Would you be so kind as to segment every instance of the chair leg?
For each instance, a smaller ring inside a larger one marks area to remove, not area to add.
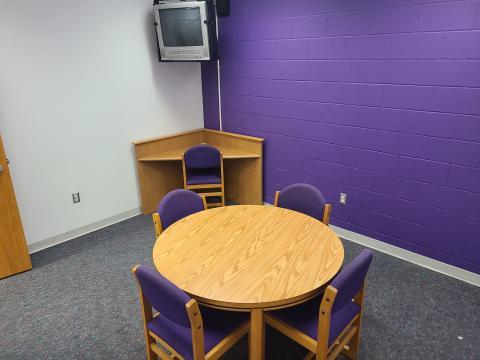
[[[352,326],[356,327],[357,329],[355,333],[350,340],[348,344],[348,349],[344,349],[341,353],[349,359],[352,360],[356,360],[358,359],[360,339],[361,323],[362,323],[363,309],[364,297],[365,281],[361,289],[355,297],[353,301],[361,307],[360,315],[354,322]]]
[[[359,326],[359,321],[357,320],[353,325],[353,326],[357,326],[357,330],[354,336],[353,336],[348,344],[348,348],[342,349],[341,354],[351,360],[357,360],[358,358],[359,350],[360,334],[358,326]]]
[[[148,333],[148,329],[145,334],[146,347],[147,359],[148,360],[157,360],[157,356],[152,349],[152,343],[155,343],[155,339],[153,339]]]
[[[311,352],[310,350],[303,359],[304,360],[311,360],[315,359],[315,353]]]

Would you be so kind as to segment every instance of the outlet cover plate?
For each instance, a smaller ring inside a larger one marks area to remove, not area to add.
[[[74,204],[77,203],[81,202],[80,201],[80,196],[78,191],[77,193],[73,193],[72,195],[72,199]]]

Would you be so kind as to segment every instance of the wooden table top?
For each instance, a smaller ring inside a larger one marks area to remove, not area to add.
[[[164,276],[200,302],[211,305],[239,309],[265,308],[282,307],[309,299],[322,291],[324,286],[335,276],[342,266],[344,258],[344,250],[341,241],[330,228],[312,217],[293,211],[272,206],[250,205],[239,205],[211,209],[191,215],[173,224],[158,237],[153,250],[153,260],[158,271]]]

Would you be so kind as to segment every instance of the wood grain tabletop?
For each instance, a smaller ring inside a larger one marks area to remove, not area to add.
[[[312,217],[293,211],[272,206],[250,205],[239,205],[211,209],[191,215],[173,224],[157,238],[153,251],[153,258],[155,266],[160,273],[193,297],[204,304],[235,309],[271,308],[285,306],[308,299],[319,293],[341,268],[344,258],[344,250],[341,241],[330,228]]]

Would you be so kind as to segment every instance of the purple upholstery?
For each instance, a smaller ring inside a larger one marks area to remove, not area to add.
[[[273,311],[272,315],[294,327],[312,338],[312,339],[317,340],[319,316],[319,310],[322,297],[320,296],[307,302],[291,308]],[[329,347],[345,327],[355,315],[359,313],[360,309],[358,305],[352,302],[339,312],[331,314],[331,323],[329,337]]]
[[[356,295],[361,288],[363,284],[373,258],[373,251],[368,249],[364,249],[352,262],[348,264],[332,282],[331,285],[337,289],[338,291],[332,311],[335,312],[339,310],[350,302],[352,298]]]
[[[323,220],[324,206],[325,208],[326,202],[325,198],[323,195],[318,189],[311,185],[302,183],[298,183],[289,186],[280,191],[278,202],[278,206],[284,208],[300,212],[315,218],[321,221]]]
[[[198,145],[190,148],[185,152],[184,157],[186,172],[186,181],[187,185],[210,184],[217,184],[221,183],[221,159],[220,152],[217,148],[207,145]]]
[[[178,189],[170,192],[160,201],[157,208],[157,212],[160,216],[162,228],[165,229],[175,222],[189,215],[204,210],[204,204],[201,196],[190,190]]]
[[[196,169],[215,168],[219,168],[220,164],[220,151],[216,148],[212,146],[208,145],[199,145],[188,148],[184,155],[185,164],[188,169]]]
[[[192,335],[190,322],[185,307],[186,303],[192,299],[189,296],[160,274],[147,266],[142,265],[137,268],[135,273],[140,284],[143,294],[146,299],[160,314],[158,315],[147,324],[148,329],[154,333],[166,342],[187,360],[193,360],[192,345]],[[244,322],[248,320],[248,313],[232,312],[225,312],[204,307],[201,307],[201,314],[204,326],[204,349],[206,354],[209,351],[224,338]]]
[[[360,289],[364,281],[373,257],[373,251],[365,249],[349,264],[344,268],[331,284],[334,287],[338,290],[336,298],[332,309],[329,339],[329,347],[338,336],[348,323],[352,320],[354,316],[360,312],[360,306],[351,301]],[[322,298],[317,297],[309,301],[296,307],[273,311],[272,315],[303,332],[317,341],[319,316],[319,311]]]
[[[185,327],[190,327],[190,321],[186,312],[185,304],[192,299],[184,292],[160,274],[149,267],[140,264],[135,273],[143,293],[148,302],[158,311],[171,321]]]
[[[229,312],[217,310],[200,306],[204,327],[204,349],[206,354],[224,338],[244,322],[248,320],[248,313],[238,312]],[[151,321],[147,325],[150,330],[165,341],[187,360],[193,360],[192,347],[192,335],[190,327],[185,327],[177,324],[171,321],[166,317],[159,315]]]
[[[221,177],[220,170],[214,169],[208,169],[206,170],[192,170],[188,172],[187,179],[187,185],[208,184],[221,184]]]

